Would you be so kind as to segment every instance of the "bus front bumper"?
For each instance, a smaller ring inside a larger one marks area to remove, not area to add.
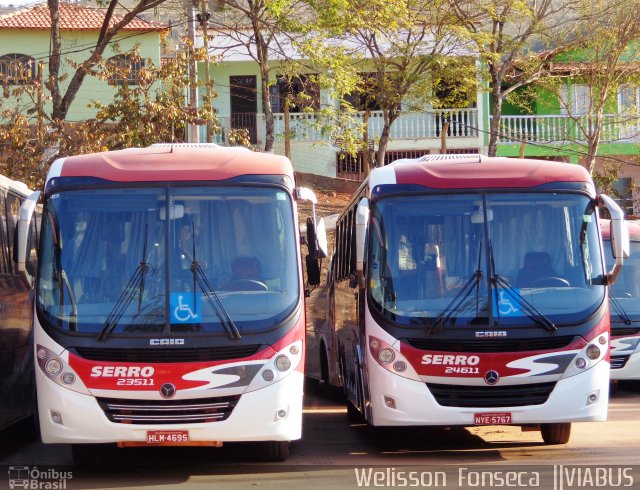
[[[39,413],[42,439],[43,443],[100,443],[131,442],[146,443],[148,431],[188,431],[189,442],[276,441],[298,440],[301,436],[303,377],[301,372],[295,371],[273,385],[262,389],[243,394],[227,419],[215,422],[147,425],[110,422],[94,397],[65,389],[43,376],[37,379]]]
[[[582,374],[559,380],[547,400],[540,405],[487,407],[453,407],[440,405],[429,391],[425,383],[411,380],[391,373],[374,364],[373,369],[378,370],[370,379],[371,423],[376,426],[462,425],[467,426],[475,425],[475,414],[511,414],[511,424],[518,425],[588,421],[606,421],[607,414],[609,383],[609,362],[600,362]]]

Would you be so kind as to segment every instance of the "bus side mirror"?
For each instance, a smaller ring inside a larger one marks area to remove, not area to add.
[[[305,266],[307,277],[307,284],[311,286],[318,286],[320,283],[321,270],[320,272],[320,259],[327,257],[328,253],[327,236],[323,219],[318,220],[316,216],[316,210],[317,198],[315,194],[311,189],[303,187],[297,187],[295,190],[296,199],[308,201],[312,203],[312,216],[306,219],[306,242],[308,249],[308,254],[305,258]]]
[[[31,253],[36,249],[35,237],[32,232],[34,228],[32,225],[37,205],[41,192],[37,191],[29,196],[24,202],[20,208],[17,226],[16,241],[13,243],[17,250],[17,269],[29,285],[33,285],[34,278],[36,274],[37,266],[37,257],[35,253]]]
[[[356,212],[356,218],[355,216],[356,224],[355,230],[356,240],[356,271],[361,274],[363,274],[366,237],[369,215],[369,201],[367,198],[363,198],[359,203]]]
[[[624,218],[624,212],[616,202],[611,198],[603,194],[600,197],[601,201],[606,207],[611,215],[610,226],[610,233],[612,250],[612,254],[615,260],[614,264],[611,271],[607,272],[607,284],[613,285],[622,267],[625,258],[628,258],[630,251],[630,243],[628,225]]]

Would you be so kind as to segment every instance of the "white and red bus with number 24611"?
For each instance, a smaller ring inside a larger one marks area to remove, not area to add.
[[[431,155],[416,159],[405,159],[372,171],[336,222],[336,245],[328,275],[329,321],[335,333],[326,335],[327,359],[335,358],[339,376],[326,375],[326,379],[339,379],[345,390],[350,418],[363,418],[373,426],[461,425],[510,424],[540,429],[545,443],[567,443],[573,421],[603,421],[607,415],[609,376],[609,320],[608,286],[614,282],[630,246],[621,208],[609,197],[597,194],[589,174],[579,165],[521,159],[489,158],[476,155]],[[610,271],[605,270],[598,216],[599,206],[606,206],[612,215],[613,263]]]
[[[231,441],[260,441],[264,460],[282,460],[289,455],[289,441],[301,438],[305,322],[304,295],[296,199],[316,200],[311,190],[296,187],[291,163],[284,157],[213,145],[163,144],[147,147],[61,158],[52,164],[42,192],[32,195],[22,208],[19,225],[20,263],[27,277],[35,280],[34,336],[38,406],[43,443],[72,443],[75,462],[86,463],[99,456],[100,444],[137,445],[218,445]],[[36,202],[44,205],[37,268],[25,257],[31,239],[28,226]]]

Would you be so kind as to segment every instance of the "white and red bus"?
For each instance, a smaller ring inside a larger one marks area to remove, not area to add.
[[[609,197],[597,194],[591,178],[582,166],[524,159],[489,158],[476,155],[431,155],[416,159],[405,159],[372,171],[336,222],[336,246],[329,275],[329,311],[326,325],[334,325],[334,335],[327,335],[328,359],[334,359],[348,399],[348,416],[364,418],[371,426],[472,425],[510,424],[540,429],[544,442],[551,444],[568,442],[572,422],[606,420],[609,383],[609,332],[608,285],[614,282],[629,246],[621,208]],[[609,272],[605,268],[597,213],[600,205],[606,205],[612,216],[615,263]]]
[[[34,396],[34,386],[32,344],[32,325],[33,291],[30,283],[25,280],[19,272],[15,260],[17,256],[14,242],[20,207],[25,200],[32,192],[25,184],[0,175],[0,399],[0,429],[33,416]],[[37,236],[39,221],[39,211],[36,218],[32,223],[32,233]]]
[[[27,250],[30,240],[27,228],[35,201],[44,204],[37,271],[22,252],[21,263],[27,276],[36,276],[34,327],[37,393],[42,439],[44,443],[71,443],[77,463],[89,462],[100,442],[122,445],[218,445],[231,441],[263,441],[264,459],[282,460],[289,454],[289,441],[301,438],[304,350],[304,296],[296,199],[316,199],[310,189],[296,188],[291,163],[285,157],[211,145],[163,145],[61,158],[52,164],[41,195],[34,194],[21,210],[20,250]]]
[[[630,254],[616,282],[610,290],[611,326],[611,380],[640,380],[640,224],[636,221],[628,221],[628,226],[630,241]],[[601,220],[601,225],[605,255],[605,262],[608,266],[614,262],[611,244],[609,220]]]

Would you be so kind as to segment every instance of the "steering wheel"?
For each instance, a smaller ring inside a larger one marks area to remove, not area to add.
[[[232,291],[268,291],[268,286],[264,283],[260,281],[256,280],[248,279],[239,279],[231,281],[228,288]]]
[[[565,279],[560,277],[552,276],[546,276],[548,277],[543,277],[535,280],[531,282],[531,287],[570,287],[570,283]]]

